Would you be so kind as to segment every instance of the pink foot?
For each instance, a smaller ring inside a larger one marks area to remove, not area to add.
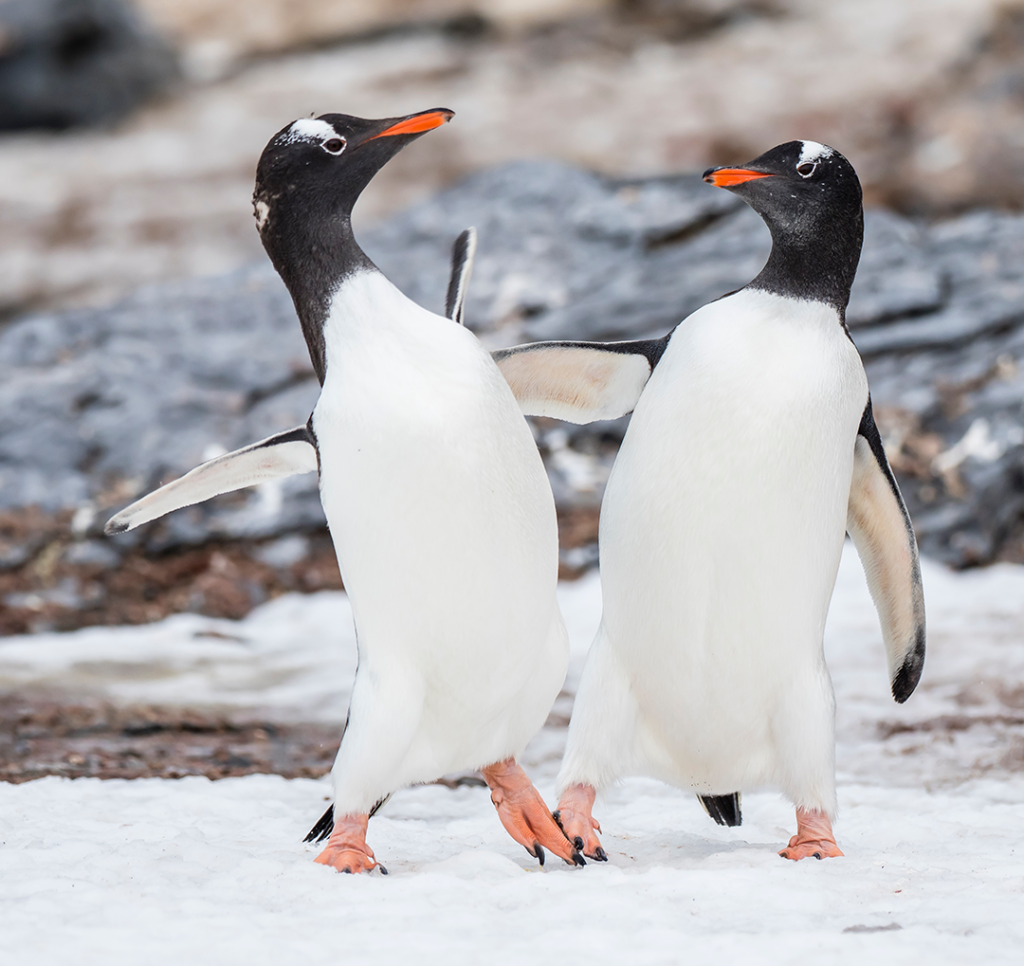
[[[560,800],[558,810],[553,813],[553,817],[577,851],[583,853],[586,857],[600,861],[607,861],[607,856],[595,833],[601,831],[599,823],[593,818],[591,814],[597,791],[590,785],[576,784],[566,789]]]
[[[378,866],[383,874],[387,874],[387,870],[378,864],[372,851],[365,842],[369,816],[365,814],[344,816],[335,820],[334,828],[323,851],[314,859],[317,863],[330,866],[340,872],[349,873],[358,873],[371,870]]]
[[[825,813],[815,810],[797,808],[796,813],[798,825],[797,834],[791,838],[788,846],[778,853],[781,857],[795,861],[812,856],[820,860],[827,857],[842,857],[843,854],[836,844],[829,818]]]
[[[543,800],[521,767],[512,758],[481,769],[481,773],[491,790],[491,799],[498,812],[499,819],[509,834],[543,865],[546,848],[570,864],[585,865],[583,858],[572,846],[556,823]]]

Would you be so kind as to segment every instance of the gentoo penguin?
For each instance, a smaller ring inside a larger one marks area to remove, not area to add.
[[[543,863],[545,848],[569,862],[584,865],[515,759],[543,723],[565,677],[568,640],[556,603],[557,535],[553,498],[534,440],[508,385],[489,354],[468,330],[411,302],[387,280],[354,241],[350,220],[353,205],[374,174],[408,142],[450,120],[452,112],[438,109],[400,118],[369,120],[334,113],[296,121],[272,138],[259,160],[253,204],[262,243],[292,296],[322,390],[308,425],[201,467],[169,497],[122,512],[110,522],[115,533],[152,518],[191,494],[225,492],[247,475],[251,482],[319,467],[321,497],[357,625],[358,665],[346,729],[333,771],[334,805],[317,830],[333,829],[318,862],[350,873],[378,865],[366,841],[368,817],[396,789],[463,769],[481,769],[505,829]],[[449,299],[460,304],[463,279]]]
[[[507,349],[496,358],[526,412],[582,422],[634,412],[603,497],[599,541],[604,613],[579,686],[559,782],[559,819],[568,837],[589,857],[604,859],[592,810],[596,792],[623,775],[646,774],[697,792],[712,817],[723,824],[740,824],[739,791],[763,785],[779,786],[796,806],[797,832],[779,855],[792,859],[841,855],[830,826],[836,812],[833,692],[823,653],[823,631],[846,530],[858,548],[882,625],[894,698],[903,703],[919,681],[925,653],[924,605],[915,535],[875,425],[864,368],[845,324],[845,312],[860,253],[863,221],[860,183],[850,163],[834,149],[808,140],[779,145],[742,168],[712,168],[703,180],[738,194],[762,216],[772,233],[773,250],[761,273],[743,289],[700,308],[662,339],[618,344],[543,343]]]

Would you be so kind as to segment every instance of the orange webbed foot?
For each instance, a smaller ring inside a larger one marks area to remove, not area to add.
[[[813,857],[820,860],[825,858],[842,857],[844,853],[837,846],[828,816],[820,811],[798,808],[796,812],[798,827],[797,834],[792,837],[787,847],[778,853],[781,857],[795,861],[809,857]]]
[[[374,854],[366,843],[365,839],[368,823],[368,814],[346,816],[335,820],[334,828],[325,848],[315,859],[316,863],[330,866],[339,872],[356,874],[378,868],[385,875],[388,871],[376,861]]]
[[[578,851],[587,857],[599,861],[607,861],[607,855],[595,833],[601,831],[600,824],[592,817],[592,809],[596,796],[596,790],[590,785],[576,784],[566,789],[560,800],[558,810],[553,813],[553,817],[565,835]]]
[[[521,767],[512,758],[481,769],[482,774],[491,790],[491,799],[498,812],[499,819],[509,834],[543,865],[546,848],[570,864],[585,865],[584,859],[568,840],[553,818],[542,798]]]

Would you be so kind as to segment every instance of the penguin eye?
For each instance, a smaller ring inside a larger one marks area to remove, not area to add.
[[[346,142],[345,138],[336,137],[328,140],[322,143],[321,147],[328,153],[336,156],[341,154],[345,148]]]
[[[804,178],[810,178],[816,170],[818,166],[816,162],[803,162],[796,167],[796,171]]]

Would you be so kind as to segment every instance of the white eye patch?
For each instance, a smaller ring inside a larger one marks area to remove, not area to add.
[[[821,143],[812,141],[801,141],[802,148],[798,163],[801,164],[809,162],[815,162],[829,157],[834,154],[834,150],[830,147]]]
[[[281,139],[281,143],[290,144],[299,141],[311,141],[318,142],[337,137],[335,130],[329,123],[318,119],[304,118],[295,121]]]

